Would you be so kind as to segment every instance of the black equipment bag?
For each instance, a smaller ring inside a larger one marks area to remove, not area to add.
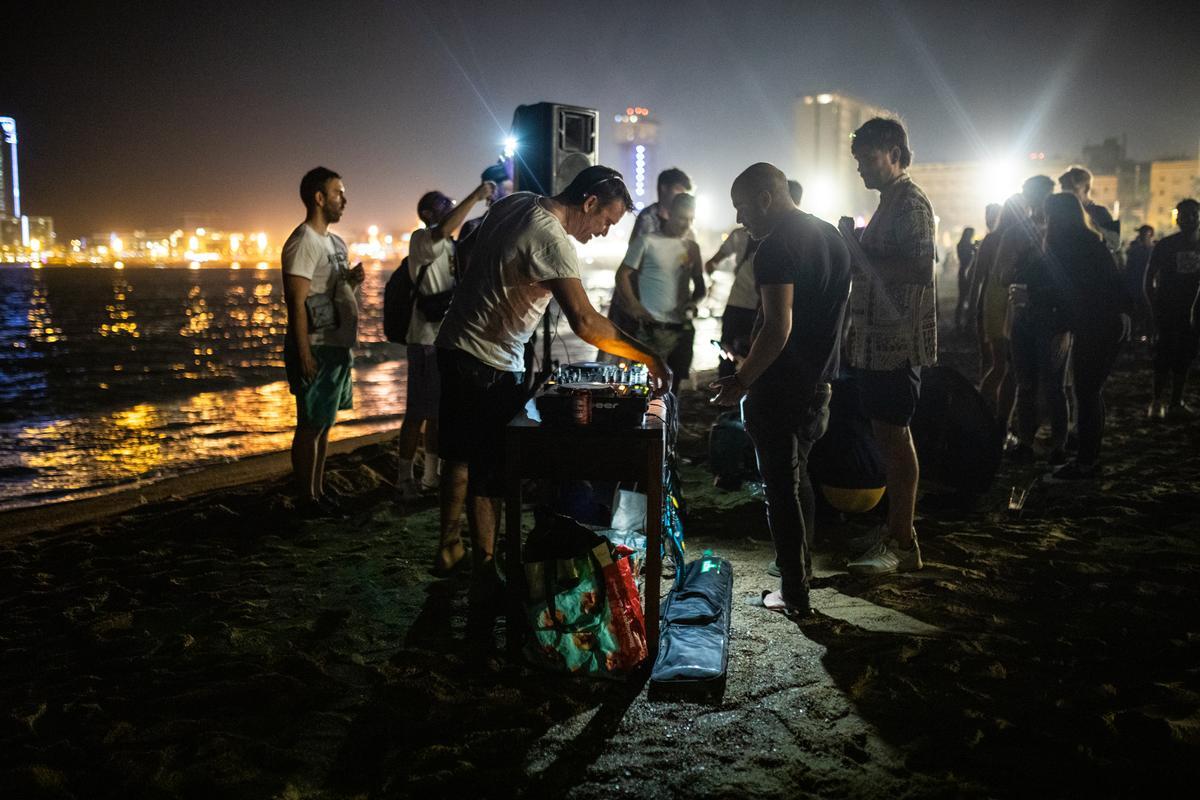
[[[720,695],[724,690],[727,673],[731,625],[733,579],[731,562],[707,552],[704,556],[687,564],[680,579],[664,601],[658,654],[651,673],[649,689],[652,695]]]
[[[747,432],[740,411],[735,409],[721,414],[713,424],[709,434],[709,465],[719,487],[735,491],[740,488],[742,481],[747,478],[756,479],[758,475],[758,470],[752,442]]]
[[[390,277],[385,287],[384,302],[384,337],[391,342],[406,344],[407,334],[415,307],[428,322],[438,323],[443,319],[453,297],[453,289],[433,294],[423,294],[418,290],[431,264],[420,266],[415,282],[411,279],[408,257],[405,257]]]
[[[390,277],[385,287],[383,309],[385,338],[391,342],[405,344],[416,298],[415,286],[409,271],[409,260],[406,256]]]

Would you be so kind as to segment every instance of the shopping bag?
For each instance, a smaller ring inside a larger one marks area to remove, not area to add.
[[[608,545],[598,545],[593,552],[602,569],[609,608],[612,615],[613,627],[620,649],[620,670],[631,670],[643,661],[648,653],[643,609],[632,569],[629,548],[618,547],[615,560],[609,556]]]
[[[607,540],[570,519],[559,515],[546,515],[539,522],[526,547],[526,557],[538,559],[524,563],[527,591],[525,613],[532,632],[525,646],[526,657],[534,663],[558,671],[604,677],[620,678],[646,656],[644,618],[639,643],[627,586],[614,584],[617,593],[615,602],[603,568],[604,564],[616,567],[616,575],[624,585],[620,564],[629,570],[628,557],[616,559]]]

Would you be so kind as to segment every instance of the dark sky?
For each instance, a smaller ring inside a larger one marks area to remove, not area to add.
[[[303,215],[295,190],[301,173],[320,162],[345,175],[350,201],[344,229],[408,226],[419,194],[433,187],[463,197],[496,152],[516,105],[552,99],[601,109],[603,158],[614,113],[633,103],[650,107],[663,125],[659,161],[684,167],[725,216],[727,187],[741,167],[765,159],[788,169],[792,161],[792,104],[798,95],[824,88],[841,90],[894,110],[906,118],[918,160],[951,160],[1041,150],[1070,157],[1086,142],[1124,133],[1134,158],[1196,153],[1200,138],[1200,11],[1196,3],[978,2],[623,2],[295,2],[103,3],[81,13],[73,3],[25,3],[20,17],[8,16],[0,81],[0,114],[17,118],[22,144],[22,188],[26,213],[53,215],[61,234],[84,235],[110,228],[177,224],[184,211],[222,212],[236,227],[286,233]]]

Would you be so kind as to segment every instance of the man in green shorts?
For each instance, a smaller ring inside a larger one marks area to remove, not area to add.
[[[340,220],[346,204],[345,188],[341,176],[325,167],[311,169],[301,180],[300,195],[306,209],[306,220],[291,233],[282,250],[282,268],[288,317],[284,357],[289,386],[297,405],[297,424],[291,448],[292,465],[297,483],[300,512],[307,517],[341,516],[336,502],[324,494],[323,477],[328,435],[339,410],[352,408],[352,349],[356,344],[358,314],[357,291],[365,276],[361,262],[349,269],[347,247],[342,239],[328,230],[328,226]]]

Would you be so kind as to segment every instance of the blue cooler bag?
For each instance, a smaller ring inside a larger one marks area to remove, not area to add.
[[[658,654],[651,673],[649,688],[651,695],[720,695],[724,690],[727,672],[731,622],[733,577],[731,563],[706,551],[704,557],[688,563],[681,578],[665,599],[661,615],[662,622]]]

